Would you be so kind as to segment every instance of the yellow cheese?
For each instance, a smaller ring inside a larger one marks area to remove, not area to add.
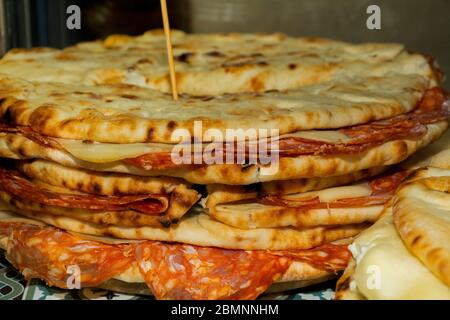
[[[433,275],[424,265],[407,250],[402,241],[398,235],[392,220],[392,215],[385,215],[374,225],[362,233],[349,248],[356,260],[357,264],[354,277],[356,287],[367,299],[443,299],[450,300],[450,288]]]
[[[175,145],[171,144],[157,143],[138,143],[120,144],[108,143],[84,142],[80,140],[60,139],[56,139],[65,150],[75,157],[81,160],[97,163],[103,163],[123,160],[138,157],[145,154],[163,152],[171,152]],[[316,140],[331,142],[336,142],[346,140],[346,136],[336,131],[322,131],[313,130],[309,131],[305,131],[292,134],[285,136],[296,136]]]
[[[345,186],[327,189],[319,191],[318,195],[321,202],[332,202],[340,199],[353,198],[361,197],[370,196],[372,191],[368,184],[358,184],[360,185]]]
[[[310,199],[317,197],[319,198],[320,202],[332,202],[340,199],[353,198],[363,197],[371,195],[371,188],[367,183],[354,185],[330,188],[318,191],[316,191],[301,193],[285,196],[282,198],[289,200],[300,201]]]
[[[57,140],[64,149],[76,158],[86,161],[98,163],[102,163],[122,160],[125,159],[134,158],[145,154],[163,152],[171,152],[174,146],[169,144],[149,143],[137,143],[123,144],[101,143],[87,143],[79,140],[57,139]]]

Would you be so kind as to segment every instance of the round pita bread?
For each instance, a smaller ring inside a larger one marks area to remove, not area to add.
[[[33,161],[19,161],[15,162],[15,167],[31,179],[46,183],[50,185],[93,194],[106,195],[145,194],[167,194],[172,192],[177,189],[181,190],[191,186],[183,180],[169,177],[147,177],[125,174],[92,171],[76,168],[63,166],[55,162],[47,161],[38,159]]]
[[[224,140],[230,128],[259,133],[259,129],[268,130],[268,136],[275,135],[270,129],[276,129],[280,135],[302,130],[336,128],[365,123],[371,120],[384,119],[408,112],[415,108],[427,90],[429,82],[421,76],[392,74],[379,78],[347,78],[283,92],[267,92],[255,94],[243,94],[219,96],[206,99],[183,96],[175,102],[170,95],[142,88],[117,86],[82,86],[74,84],[31,82],[14,78],[2,78],[0,69],[0,98],[2,102],[0,106],[0,119],[8,123],[30,127],[35,131],[52,137],[120,144],[148,142],[167,143],[180,143],[180,133],[185,140],[187,133],[198,141],[212,141],[205,133],[210,129],[220,132]],[[193,129],[201,120],[201,130]]]
[[[406,246],[432,273],[450,287],[450,174],[450,170],[436,169],[423,169],[425,172],[425,178],[416,178],[399,189],[396,195],[393,208],[394,220],[397,229]]]
[[[432,81],[437,80],[426,58],[419,54],[410,53],[400,44],[382,44],[376,43],[354,44],[320,38],[293,38],[280,33],[268,34],[246,34],[242,33],[218,34],[189,34],[176,30],[171,30],[171,34],[177,74],[177,88],[179,92],[194,95],[217,95],[236,92],[258,92],[270,90],[283,90],[348,76],[384,76],[392,72],[403,74],[418,74]],[[170,92],[165,40],[163,30],[151,30],[140,36],[112,35],[102,41],[85,42],[60,50],[47,48],[13,49],[0,61],[0,73],[40,82],[60,82],[70,84],[131,84],[166,92]]]

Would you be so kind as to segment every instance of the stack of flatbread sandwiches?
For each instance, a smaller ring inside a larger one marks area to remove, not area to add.
[[[214,34],[192,35],[173,30],[172,34],[179,100],[171,99],[164,34],[156,29],[136,37],[113,35],[104,40],[83,43],[61,50],[41,48],[11,50],[0,61],[0,245],[9,261],[27,278],[37,278],[59,288],[99,287],[124,292],[153,295],[159,299],[253,299],[264,293],[299,288],[337,277],[353,259],[349,247],[355,236],[376,222],[400,185],[413,171],[396,165],[441,137],[447,129],[450,107],[447,93],[439,86],[444,76],[431,58],[407,51],[401,44],[353,44],[318,38],[294,38],[279,34]],[[435,188],[427,183],[416,186],[408,182],[404,199],[416,194],[415,188]],[[393,207],[408,212],[407,205],[397,200]],[[402,226],[403,216],[399,212],[398,224]],[[437,190],[446,184],[436,182]]]

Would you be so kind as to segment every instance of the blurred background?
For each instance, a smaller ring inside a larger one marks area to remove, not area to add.
[[[411,50],[430,54],[435,57],[446,74],[450,74],[450,0],[248,0],[167,0],[172,27],[181,29],[188,32],[282,32],[296,36],[305,35],[327,37],[354,42],[402,42]],[[162,26],[159,0],[0,0],[0,54],[14,47],[48,46],[55,47],[64,47],[80,41],[101,38],[113,33],[139,34],[150,28],[158,28]],[[66,26],[67,6],[77,4],[81,9],[81,30],[68,30]],[[367,7],[374,4],[381,8],[381,30],[370,30],[366,28]],[[448,80],[445,85],[450,88]]]

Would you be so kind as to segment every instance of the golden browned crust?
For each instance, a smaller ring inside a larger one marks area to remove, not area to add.
[[[352,258],[344,272],[338,280],[336,284],[335,295],[335,300],[364,300],[366,299],[358,290],[352,283],[356,266],[356,261]]]
[[[280,33],[268,34],[244,34],[240,33],[220,34],[186,34],[177,30],[172,30],[171,36],[173,44],[177,76],[177,87],[179,92],[200,96],[220,95],[224,93],[249,92],[259,92],[269,90],[284,90],[346,77],[365,76],[383,76],[391,72],[406,74],[419,74],[434,83],[439,81],[426,57],[419,54],[410,53],[400,44],[352,44],[328,39],[307,37],[303,38],[293,38]],[[46,48],[18,49],[11,50],[0,62],[0,73],[32,80],[94,85],[103,84],[132,84],[170,93],[164,34],[157,30],[151,30],[140,36],[112,35],[103,41],[85,42],[60,50]]]
[[[177,129],[184,129],[197,139],[203,139],[203,132],[209,129],[219,130],[225,138],[227,129],[262,130],[278,129],[280,134],[312,129],[338,128],[367,122],[372,120],[388,118],[412,110],[421,99],[429,83],[425,78],[417,75],[390,74],[385,77],[342,79],[283,92],[266,92],[256,95],[248,93],[220,96],[205,99],[182,96],[179,100],[173,101],[169,95],[151,90],[130,86],[84,86],[73,84],[30,82],[13,78],[0,78],[0,120],[19,125],[29,126],[41,134],[60,138],[117,143],[152,142],[175,143],[179,142],[179,137],[173,135]],[[195,121],[202,121],[202,132],[194,131]]]
[[[395,225],[406,247],[437,277],[450,287],[450,196],[450,170],[429,168],[420,170],[413,175],[410,182],[405,184],[397,193],[395,199],[393,209],[394,219]]]

